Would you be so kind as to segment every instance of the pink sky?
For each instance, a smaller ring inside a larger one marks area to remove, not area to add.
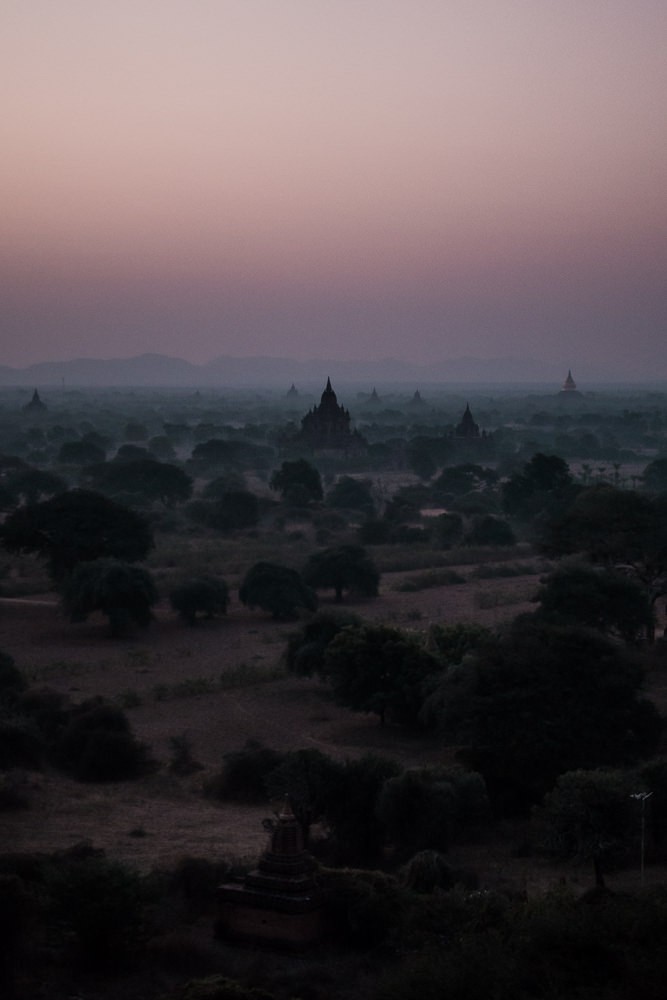
[[[425,362],[462,356],[542,358],[584,371],[602,357],[620,370],[667,378],[667,114],[667,5],[661,0],[99,0],[3,0],[0,35],[2,232],[0,267],[3,303],[0,365],[65,358],[123,356],[156,351],[200,362],[220,354],[358,358],[390,356]]]

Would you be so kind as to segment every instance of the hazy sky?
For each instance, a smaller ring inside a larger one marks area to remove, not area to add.
[[[73,356],[114,357],[157,351],[201,362],[220,354],[360,358],[392,356],[422,362],[464,356],[545,358],[581,373],[601,359],[627,372],[667,378],[667,3],[658,0],[0,0],[1,204],[0,277],[3,304],[0,363],[17,365]]]

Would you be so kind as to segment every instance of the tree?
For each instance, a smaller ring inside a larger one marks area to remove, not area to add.
[[[406,858],[424,849],[446,851],[455,837],[463,829],[488,818],[490,810],[486,789],[480,775],[463,769],[420,768],[406,770],[401,774],[387,781],[382,790],[377,805],[377,814],[385,829],[388,838],[400,855]]]
[[[373,561],[361,546],[353,545],[342,545],[323,550],[310,556],[303,571],[303,578],[306,583],[315,588],[334,588],[336,603],[342,602],[343,590],[351,590],[369,597],[377,596],[380,575]]]
[[[667,458],[657,458],[648,464],[645,468],[643,474],[644,487],[650,492],[659,493],[667,491]]]
[[[63,478],[52,472],[31,467],[27,467],[13,474],[6,482],[6,488],[15,500],[26,503],[34,503],[67,490],[67,484]]]
[[[574,564],[570,563],[559,567],[545,579],[536,597],[540,605],[538,614],[541,618],[554,624],[587,626],[608,634],[617,636],[627,642],[636,642],[640,637],[651,633],[654,627],[652,606],[644,589],[632,578],[610,571],[597,569],[584,563]]]
[[[631,573],[641,582],[652,604],[667,590],[667,494],[651,497],[634,491],[619,489],[606,484],[598,484],[581,492],[563,514],[552,519],[543,531],[541,549],[548,555],[584,554],[592,561],[610,569],[615,567]]]
[[[146,457],[134,460],[115,460],[89,467],[86,471],[87,478],[93,487],[102,492],[114,494],[137,495],[146,501],[159,500],[166,506],[185,501],[191,496],[193,483],[191,477],[178,467],[172,464]]]
[[[652,754],[661,733],[661,720],[654,705],[640,696],[644,673],[638,657],[595,631],[536,622],[525,617],[518,618],[506,633],[479,648],[460,668],[448,670],[428,702],[437,704],[440,728],[448,743],[465,747],[461,759],[484,776],[490,796],[503,812],[521,811],[542,798],[563,771],[625,765]]]
[[[597,883],[602,884],[602,868],[626,862],[630,850],[635,844],[637,832],[637,809],[632,797],[637,791],[637,779],[629,771],[598,770],[572,770],[559,777],[553,790],[546,796],[542,805],[535,813],[533,819],[535,839],[543,852],[558,859],[589,860],[593,862]]]
[[[341,476],[326,496],[326,505],[338,509],[348,509],[362,512],[368,517],[374,516],[374,503],[369,481],[357,479],[350,476]]]
[[[179,584],[170,594],[170,602],[172,607],[184,621],[191,625],[195,625],[198,613],[209,619],[226,613],[229,597],[227,585],[223,579],[212,577],[204,576]]]
[[[78,564],[65,582],[62,594],[63,607],[73,622],[85,621],[93,612],[100,611],[108,617],[112,635],[118,636],[132,623],[146,627],[151,621],[151,609],[157,600],[157,593],[151,576],[146,569],[112,559],[98,559]]]
[[[434,494],[453,494],[457,496],[462,496],[474,491],[485,491],[494,486],[498,479],[498,474],[493,470],[474,463],[464,463],[444,468],[433,484]]]
[[[61,581],[78,563],[112,556],[130,563],[144,558],[153,546],[153,538],[147,521],[139,514],[96,492],[77,489],[56,495],[48,500],[18,508],[0,525],[0,539],[9,552],[35,553],[47,559],[51,575],[56,582]]]
[[[460,543],[463,537],[463,520],[459,513],[450,513],[446,512],[439,515],[433,519],[432,537],[438,547],[445,549],[449,549]]]
[[[254,527],[259,521],[260,512],[258,497],[246,489],[227,490],[216,500],[212,502],[207,522],[211,528],[223,531],[237,530]]]
[[[516,544],[516,536],[507,522],[492,515],[483,515],[474,518],[472,527],[465,537],[465,544],[470,545],[511,546]]]
[[[376,864],[381,860],[385,837],[384,827],[378,815],[378,801],[385,783],[400,774],[400,767],[396,761],[372,754],[365,754],[358,759],[346,760],[335,776],[335,780],[328,792],[325,806],[326,818],[331,829],[336,864]]]
[[[224,475],[215,477],[206,483],[201,494],[202,498],[206,500],[219,500],[227,493],[232,492],[245,491],[247,486],[243,473],[233,471]]]
[[[323,492],[320,474],[306,459],[299,459],[294,461],[287,461],[283,462],[280,469],[273,472],[269,481],[270,488],[281,493],[284,501],[300,505],[322,500]]]
[[[302,625],[300,630],[289,637],[285,657],[287,668],[295,674],[307,676],[322,672],[324,668],[324,657],[329,644],[344,628],[361,625],[361,620],[354,614],[347,612],[320,611]]]
[[[538,452],[525,464],[521,470],[512,474],[502,486],[502,497],[503,509],[510,515],[522,520],[532,519],[537,515],[561,510],[564,504],[568,503],[576,489],[573,478],[566,462],[558,456],[545,454]]]
[[[382,625],[368,625],[343,629],[328,646],[325,654],[323,674],[331,684],[335,700],[339,703],[355,710],[377,714],[383,726],[386,719],[413,726],[417,725],[423,699],[424,681],[442,669],[438,660],[425,650],[416,639],[397,629]]]
[[[267,794],[272,800],[279,801],[288,798],[295,816],[301,826],[305,842],[307,842],[311,825],[326,815],[331,789],[337,780],[342,765],[315,748],[308,748],[289,752],[285,756],[282,762],[267,776],[266,783]]]
[[[250,608],[259,607],[264,610],[271,612],[274,618],[280,620],[288,620],[296,617],[299,607],[309,611],[315,611],[317,607],[317,599],[313,590],[306,585],[296,570],[277,564],[262,561],[257,563],[247,572],[239,590],[239,597],[242,603]]]
[[[92,441],[82,440],[64,442],[59,449],[58,457],[58,461],[63,464],[70,465],[87,465],[104,461],[106,456],[103,448]]]

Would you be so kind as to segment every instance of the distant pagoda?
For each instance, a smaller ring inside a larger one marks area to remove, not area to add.
[[[559,393],[560,397],[578,398],[582,395],[577,389],[577,387],[570,370],[569,370],[566,378]]]
[[[31,400],[23,406],[23,412],[31,414],[37,414],[46,412],[47,408],[46,404],[40,398],[37,388],[35,388]]]
[[[465,410],[459,423],[456,427],[454,433],[455,437],[470,440],[474,440],[480,438],[480,430],[479,425],[475,422],[470,409],[469,403],[467,403]]]

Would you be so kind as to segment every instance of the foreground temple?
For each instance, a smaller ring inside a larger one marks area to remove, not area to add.
[[[262,855],[257,868],[240,881],[223,884],[218,890],[218,911],[217,932],[220,937],[250,944],[268,944],[294,950],[305,948],[319,941],[323,933],[323,897],[315,881],[315,861],[304,848],[302,830],[287,801],[275,823],[268,849]]]

